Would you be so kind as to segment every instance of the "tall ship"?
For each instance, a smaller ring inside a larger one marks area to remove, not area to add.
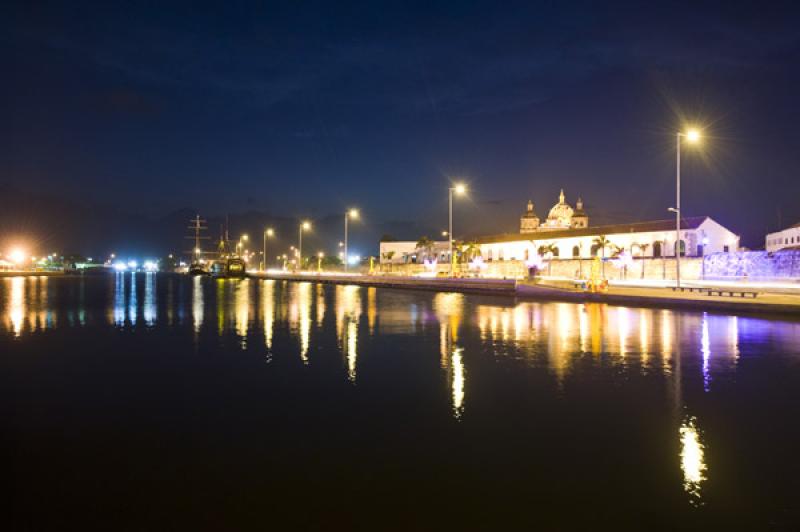
[[[231,250],[227,226],[220,236],[217,252],[217,259],[212,263],[210,272],[212,276],[219,278],[242,278],[246,277],[246,262],[235,250]]]
[[[201,246],[201,241],[209,238],[205,236],[201,232],[207,230],[206,220],[201,219],[197,214],[196,217],[190,221],[189,229],[194,231],[194,236],[187,236],[188,239],[194,239],[194,246],[191,253],[192,259],[188,271],[190,275],[207,275],[209,272],[209,261],[203,258],[203,252]]]

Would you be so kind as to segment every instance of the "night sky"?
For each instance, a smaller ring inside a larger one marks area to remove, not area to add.
[[[212,217],[252,211],[288,218],[303,217],[321,220],[357,205],[366,216],[358,239],[375,239],[388,230],[406,239],[447,228],[447,187],[454,178],[470,183],[470,198],[456,203],[456,236],[513,231],[529,197],[543,218],[563,187],[571,204],[582,195],[592,224],[667,218],[674,202],[675,132],[688,121],[704,129],[704,145],[684,151],[684,215],[708,214],[741,235],[745,245],[762,246],[765,231],[800,222],[800,18],[797,9],[768,1],[734,7],[724,3],[678,3],[392,2],[207,2],[68,2],[60,3],[4,2],[0,10],[0,182],[28,194],[42,194],[157,219],[184,208]]]

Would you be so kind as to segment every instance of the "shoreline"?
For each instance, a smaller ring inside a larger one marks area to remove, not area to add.
[[[63,276],[66,274],[62,271],[0,271],[0,278],[25,277],[35,276],[36,277],[48,277]]]
[[[580,303],[603,303],[618,306],[628,306],[732,313],[793,315],[800,318],[800,295],[789,295],[780,293],[760,292],[757,298],[744,298],[725,296],[710,296],[695,292],[674,292],[667,288],[653,288],[614,286],[604,293],[590,293],[579,290],[522,281],[495,279],[465,279],[392,277],[357,275],[281,274],[256,272],[248,274],[252,278],[333,284],[353,284],[361,286],[436,291],[445,291],[511,297],[516,299],[533,301],[540,300]]]

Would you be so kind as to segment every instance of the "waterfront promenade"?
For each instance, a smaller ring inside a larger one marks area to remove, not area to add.
[[[757,298],[722,295],[709,295],[704,292],[688,291],[675,291],[666,286],[612,285],[606,293],[590,293],[575,287],[573,282],[556,280],[535,282],[506,279],[431,278],[371,275],[349,275],[301,273],[264,272],[251,272],[251,277],[304,282],[316,282],[328,284],[350,284],[376,287],[489,294],[526,299],[535,299],[572,302],[595,302],[626,306],[669,308],[719,312],[784,314],[793,314],[800,317],[800,289],[796,290],[758,285],[735,285],[731,288],[730,283],[720,283],[730,289],[757,292]],[[692,287],[700,287],[697,282]]]

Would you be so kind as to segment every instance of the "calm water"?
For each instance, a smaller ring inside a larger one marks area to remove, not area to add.
[[[800,515],[800,321],[588,305],[526,302],[480,296],[254,280],[234,281],[130,273],[94,278],[0,278],[0,400],[5,477],[13,489],[5,530],[61,530],[74,523],[111,530],[210,529],[400,529],[587,530],[614,523],[617,529],[799,529]]]

